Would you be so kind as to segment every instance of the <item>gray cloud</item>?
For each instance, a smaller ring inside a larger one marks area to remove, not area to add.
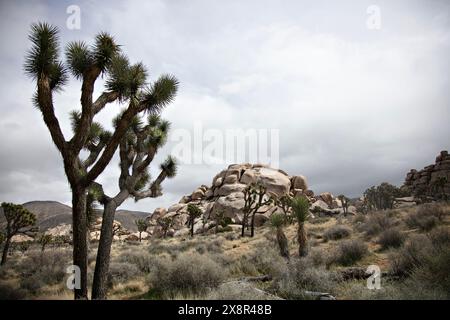
[[[106,5],[99,2],[79,1],[82,17],[82,30],[71,31],[65,28],[66,7],[73,2],[2,2],[0,11],[1,41],[9,45],[2,47],[0,55],[2,84],[0,91],[2,97],[0,125],[0,200],[19,202],[38,199],[53,199],[70,204],[70,193],[63,172],[60,157],[52,143],[38,111],[31,106],[30,99],[34,86],[22,73],[23,54],[28,47],[27,34],[30,22],[45,20],[60,26],[62,43],[76,39],[90,40],[100,30],[111,31],[133,61],[143,61],[149,68],[152,80],[162,73],[173,73],[180,79],[181,87],[176,101],[162,115],[173,123],[173,128],[192,130],[194,121],[200,121],[205,129],[254,128],[280,129],[280,167],[289,173],[306,175],[313,190],[358,195],[371,185],[385,181],[400,184],[409,168],[419,168],[431,162],[440,150],[449,148],[449,102],[450,4],[446,1],[377,1],[381,11],[381,30],[370,30],[366,28],[367,8],[373,1],[308,2],[296,1],[228,1],[219,3],[204,1],[111,1]],[[182,164],[177,177],[164,184],[164,197],[137,202],[129,201],[123,207],[141,210],[151,210],[159,206],[168,206],[201,184],[210,184],[212,177],[226,165],[204,165]],[[62,94],[55,98],[57,112],[66,135],[71,133],[66,113],[78,106],[79,83],[73,79]],[[117,192],[117,158],[100,178],[109,193]],[[99,119],[108,125],[120,106],[114,105],[101,113]],[[157,174],[157,165],[173,150],[173,140],[157,156],[152,173]]]

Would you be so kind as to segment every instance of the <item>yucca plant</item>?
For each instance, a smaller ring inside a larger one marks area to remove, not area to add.
[[[141,242],[142,238],[142,232],[145,232],[147,230],[148,226],[148,225],[145,219],[138,219],[134,221],[138,229],[139,235],[139,242]]]
[[[50,234],[42,233],[44,234],[39,235],[37,239],[37,241],[40,245],[41,247],[41,251],[44,252],[47,245],[49,245],[53,240],[53,236]]]
[[[271,215],[270,219],[270,223],[272,227],[276,230],[276,236],[281,256],[289,260],[290,256],[289,254],[288,241],[286,236],[283,230],[283,228],[286,224],[287,223],[285,215],[277,213],[275,213]]]
[[[9,249],[11,244],[12,237],[18,234],[24,234],[29,235],[33,234],[38,230],[35,228],[36,220],[36,216],[31,212],[22,206],[16,204],[3,202],[1,205],[4,215],[6,219],[6,226],[5,243],[3,248],[2,259],[0,265],[4,265],[6,263]]]
[[[299,246],[299,256],[302,257],[306,256],[308,253],[308,245],[307,236],[305,228],[305,223],[309,216],[309,202],[307,198],[300,196],[301,197],[296,197],[292,199],[291,204],[292,210],[298,226],[297,234],[297,238]]]
[[[37,23],[32,25],[30,35],[31,47],[26,56],[24,70],[36,84],[36,91],[33,98],[34,105],[41,113],[55,145],[62,156],[65,172],[72,192],[73,240],[73,264],[80,268],[81,286],[73,291],[75,299],[87,299],[87,244],[88,223],[86,213],[86,199],[88,190],[110,162],[136,116],[146,112],[150,114],[157,114],[175,98],[179,82],[172,76],[162,76],[152,84],[148,84],[146,70],[142,63],[130,64],[127,57],[121,52],[121,48],[112,36],[104,32],[98,34],[91,45],[81,41],[68,43],[65,50],[65,61],[60,59],[59,36],[58,28],[46,23]],[[64,135],[55,112],[54,95],[62,90],[68,79],[70,73],[81,82],[80,111],[75,111],[76,124],[73,136],[67,139]],[[114,102],[118,102],[126,106],[120,115],[113,132],[99,135],[93,118],[108,105]],[[94,86],[100,75],[106,79],[106,85],[103,92],[94,100]],[[88,156],[83,160],[81,150],[86,149]]]
[[[344,195],[342,194],[338,196],[338,198],[341,202],[343,210],[344,216],[347,215],[348,212],[349,200],[351,200]]]

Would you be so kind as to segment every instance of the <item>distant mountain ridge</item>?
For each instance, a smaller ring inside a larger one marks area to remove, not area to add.
[[[72,209],[71,207],[56,201],[31,201],[21,204],[27,209],[36,215],[38,224],[40,231],[45,231],[58,225],[63,224],[71,224],[72,220],[71,216],[72,214]],[[137,219],[145,218],[151,214],[147,212],[127,210],[117,210],[115,219],[121,223],[123,227],[131,231],[137,231],[137,228],[134,222]],[[5,224],[5,218],[3,214],[3,210],[0,207],[0,224]]]

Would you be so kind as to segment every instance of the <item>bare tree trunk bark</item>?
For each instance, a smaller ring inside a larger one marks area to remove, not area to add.
[[[116,207],[115,201],[111,200],[107,202],[104,208],[101,230],[94,274],[92,292],[92,299],[107,299],[107,281],[109,270],[111,246],[113,239],[113,226]]]
[[[288,241],[282,229],[283,228],[277,228],[277,234],[276,234],[281,256],[289,260],[290,256],[289,257]]]
[[[86,188],[73,188],[72,192],[73,222],[73,264],[80,268],[80,288],[74,288],[74,299],[88,299],[87,288],[87,258],[88,254],[87,249],[87,226],[86,203]]]
[[[304,228],[304,223],[299,223],[298,226],[298,235],[299,253],[299,257],[303,257],[307,256],[308,252],[307,243],[307,239],[306,232]]]
[[[107,299],[107,282],[109,271],[110,259],[110,255],[114,234],[114,221],[116,209],[119,207],[128,196],[128,192],[122,191],[114,198],[108,199],[107,203],[105,204],[102,219],[102,223],[95,268],[92,289],[92,299]]]
[[[251,225],[251,235],[249,236],[254,237],[254,225],[256,212],[252,214]]]
[[[11,241],[11,237],[8,237],[5,242],[2,255],[2,259],[0,265],[4,265],[6,263],[7,259],[7,257]]]

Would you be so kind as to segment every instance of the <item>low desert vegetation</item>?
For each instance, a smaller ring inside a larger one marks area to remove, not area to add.
[[[442,211],[438,214],[428,205],[422,207],[366,213],[353,216],[308,218],[303,224],[308,246],[307,255],[299,256],[298,223],[285,223],[283,214],[276,216],[271,223],[259,228],[254,237],[240,237],[240,231],[229,231],[215,234],[178,237],[170,237],[122,243],[113,242],[107,285],[109,299],[316,299],[318,294],[328,294],[340,299],[449,299],[450,233],[448,214],[449,206],[439,205]],[[0,268],[0,299],[71,299],[71,292],[65,286],[67,265],[71,265],[71,250],[69,245],[47,245],[43,252],[40,242],[28,243],[28,249],[23,253],[19,245],[12,243],[7,264]],[[352,269],[364,271],[371,264],[379,265],[382,273],[381,290],[368,290],[365,277],[345,277],[344,273]],[[418,212],[425,212],[436,218],[436,225],[429,230],[417,227],[411,228],[408,222]],[[89,274],[94,274],[96,243],[90,245]],[[287,241],[276,234],[280,227]],[[91,286],[94,277],[90,276],[87,283]],[[279,250],[281,240],[283,251]],[[288,253],[289,259],[284,258]]]

